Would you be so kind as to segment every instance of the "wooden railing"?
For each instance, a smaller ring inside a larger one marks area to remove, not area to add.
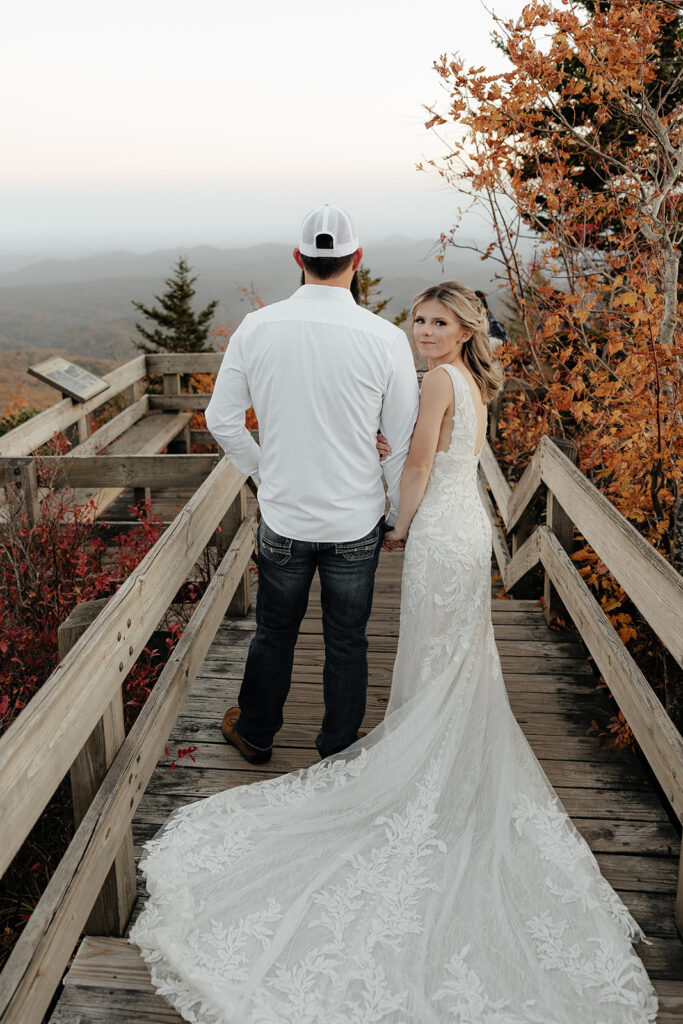
[[[218,373],[223,354],[211,352],[137,356],[104,376],[110,387],[85,403],[78,403],[67,397],[54,404],[0,438],[0,456],[18,457],[28,455],[51,440],[54,435],[76,427],[78,431],[78,445],[71,450],[70,455],[94,455],[145,415],[150,409],[205,409],[210,398],[208,394],[180,393],[180,379],[182,374],[204,373],[213,374]],[[90,436],[87,424],[89,415],[123,392],[126,404],[124,410]],[[145,380],[148,375],[162,375],[164,395],[144,395]],[[205,431],[193,432],[205,435]]]
[[[169,410],[205,409],[209,396],[181,394],[181,374],[218,372],[220,353],[139,356],[107,375],[111,388],[84,405],[66,398],[0,439],[0,483],[20,492],[35,516],[39,499],[33,452],[59,432],[76,430],[77,444],[67,456],[43,459],[57,486],[154,488],[180,485],[199,487],[147,556],[86,629],[75,625],[59,666],[0,741],[0,809],[4,841],[0,849],[0,873],[5,871],[62,779],[70,770],[80,802],[75,835],[0,976],[0,1020],[5,1024],[39,1024],[82,931],[101,928],[122,934],[132,905],[135,881],[129,825],[191,684],[225,611],[246,612],[248,605],[248,563],[254,549],[256,521],[247,517],[244,479],[228,461],[215,455],[95,455],[156,407]],[[544,567],[546,611],[561,598],[623,712],[677,816],[683,807],[683,740],[569,558],[575,525],[607,566],[679,664],[683,664],[683,580],[552,443],[544,437],[519,483],[512,491],[487,444],[481,455],[481,494],[493,525],[494,549],[506,589],[514,588],[538,563]],[[130,733],[123,737],[120,685],[212,537],[223,559]],[[124,410],[90,436],[88,414],[122,391],[127,403]],[[163,375],[164,395],[143,394],[145,375]],[[676,924],[683,932],[683,887],[679,878]],[[539,497],[547,495],[546,523],[538,524]],[[184,441],[209,442],[208,431],[193,431]],[[489,485],[508,536],[501,528],[485,484]]]
[[[6,870],[63,778],[71,772],[77,828],[74,836],[0,975],[0,1020],[5,1024],[37,1024],[41,1021],[82,932],[123,934],[135,895],[135,873],[130,826],[137,807],[189,689],[225,612],[246,614],[249,605],[248,566],[255,547],[256,517],[247,517],[245,478],[227,460],[216,455],[94,455],[149,411],[149,396],[139,394],[145,373],[161,372],[169,395],[179,396],[178,372],[216,372],[221,356],[138,357],[108,375],[113,388],[82,406],[66,398],[0,439],[0,481],[27,503],[39,503],[32,452],[59,432],[69,429],[114,395],[126,389],[129,406],[92,436],[81,426],[78,433],[79,446],[68,455],[40,460],[53,472],[54,486],[146,487],[198,487],[188,502],[114,596],[84,611],[84,623],[72,616],[60,634],[60,664],[0,740],[0,814],[4,838],[0,848],[0,874]],[[222,560],[128,736],[123,733],[122,683],[209,542],[215,544]]]
[[[683,738],[570,559],[575,526],[621,586],[679,665],[683,665],[683,578],[647,542],[548,437],[543,437],[525,472],[512,491],[486,442],[481,454],[480,493],[492,524],[494,552],[506,590],[512,589],[537,565],[543,566],[546,616],[558,596],[598,667],[679,821],[683,811]],[[683,936],[683,872],[679,869],[676,924]],[[547,496],[545,524],[539,522],[538,505],[544,491]],[[494,498],[508,537],[502,530],[486,486]]]

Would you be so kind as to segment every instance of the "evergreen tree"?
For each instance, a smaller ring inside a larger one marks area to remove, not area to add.
[[[391,300],[382,298],[379,286],[382,281],[381,277],[373,278],[369,268],[362,264],[358,270],[359,304],[367,308],[375,314],[380,315]],[[409,310],[403,309],[392,321],[396,326],[400,326],[407,318]]]
[[[136,346],[147,353],[154,354],[162,352],[201,352],[215,350],[208,342],[210,324],[218,303],[215,299],[200,313],[195,314],[191,304],[195,291],[193,285],[197,278],[190,277],[191,269],[184,258],[180,257],[172,277],[166,279],[167,290],[160,296],[154,296],[159,306],[148,307],[139,302],[133,301],[133,306],[156,325],[153,329],[147,329],[136,322],[136,328],[143,340],[135,340]]]

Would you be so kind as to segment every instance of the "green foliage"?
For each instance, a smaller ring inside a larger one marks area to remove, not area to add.
[[[197,278],[190,276],[191,268],[184,259],[180,256],[172,277],[166,279],[167,290],[160,296],[154,296],[160,307],[148,307],[134,300],[133,306],[158,326],[148,330],[136,322],[136,328],[143,340],[135,340],[136,347],[147,353],[215,351],[209,341],[210,324],[218,304],[215,299],[202,311],[196,314],[190,304],[195,292],[193,285]]]
[[[360,304],[379,316],[391,300],[382,298],[379,286],[382,280],[381,276],[373,279],[371,270],[362,263],[358,270],[358,284],[360,300]],[[408,317],[409,309],[403,309],[392,321],[396,326],[400,326]]]

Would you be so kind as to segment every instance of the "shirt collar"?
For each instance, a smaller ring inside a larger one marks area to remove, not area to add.
[[[293,295],[305,298],[317,298],[334,301],[349,302],[355,304],[355,300],[352,295],[350,289],[333,286],[328,286],[313,284],[303,284]]]

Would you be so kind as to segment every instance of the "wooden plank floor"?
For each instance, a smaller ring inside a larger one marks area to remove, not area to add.
[[[673,921],[680,840],[643,766],[635,755],[604,750],[587,730],[603,703],[584,649],[573,634],[548,630],[538,604],[529,601],[495,600],[493,606],[494,627],[512,710],[569,814],[592,848],[604,873],[646,932],[652,944],[641,944],[637,949],[657,987],[661,1000],[660,1024],[683,1024],[683,947]],[[132,824],[137,847],[154,833],[176,807],[224,789],[312,764],[319,759],[313,742],[323,711],[321,694],[322,646],[319,593],[316,579],[295,658],[292,690],[285,711],[287,722],[277,737],[273,759],[265,766],[250,766],[221,739],[220,723],[225,707],[235,703],[255,618],[225,620],[217,634],[168,742],[169,757],[162,755]],[[170,1024],[181,1019],[151,988],[144,964],[125,940],[85,939],[76,957],[50,1024],[94,1024],[130,1021]],[[365,726],[370,729],[382,719],[386,706],[397,637],[402,556],[382,554],[378,571],[375,602],[369,626],[370,685]],[[177,768],[170,769],[173,754],[195,745],[194,759],[176,757]],[[145,892],[141,882],[132,921],[141,908]]]

